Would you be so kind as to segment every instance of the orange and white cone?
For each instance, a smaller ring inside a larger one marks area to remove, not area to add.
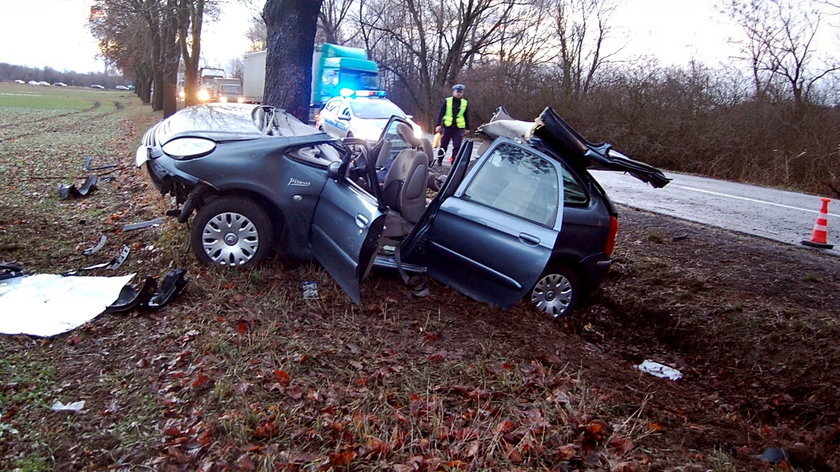
[[[810,240],[802,240],[800,243],[813,247],[828,249],[833,248],[833,245],[827,243],[828,210],[828,203],[832,200],[828,198],[821,198],[822,206],[819,214],[815,223],[811,238]]]

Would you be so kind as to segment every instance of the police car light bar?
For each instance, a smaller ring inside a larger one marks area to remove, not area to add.
[[[382,90],[353,90],[348,88],[340,89],[340,95],[344,97],[356,96],[357,97],[386,97],[386,91]]]

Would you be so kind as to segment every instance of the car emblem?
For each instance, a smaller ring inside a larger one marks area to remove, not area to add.
[[[291,177],[287,185],[290,186],[307,187],[311,185],[311,182],[307,181],[302,181]]]

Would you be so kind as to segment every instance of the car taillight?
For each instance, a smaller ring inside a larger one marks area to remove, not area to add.
[[[608,235],[604,251],[607,256],[611,256],[612,253],[615,247],[618,231],[618,221],[616,216],[610,216],[610,226]]]

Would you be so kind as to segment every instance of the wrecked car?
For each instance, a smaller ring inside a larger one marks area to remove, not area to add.
[[[406,281],[408,273],[424,273],[470,297],[506,309],[524,298],[554,318],[567,314],[583,296],[598,287],[609,268],[618,229],[617,210],[587,168],[609,169],[628,173],[658,188],[669,182],[659,170],[616,153],[609,144],[589,144],[548,107],[535,122],[515,121],[501,111],[479,130],[484,138],[478,157],[472,160],[474,142],[466,139],[448,174],[438,188],[430,177],[431,145],[415,136],[408,121],[392,116],[375,146],[354,137],[341,140],[323,134],[280,109],[267,106],[211,104],[185,109],[147,130],[135,156],[137,164],[146,168],[153,183],[164,194],[171,194],[179,207],[172,212],[183,223],[194,215],[189,239],[197,258],[205,263],[236,267],[254,266],[276,250],[288,258],[317,259],[355,303],[360,303],[360,283],[373,266],[397,269]]]

